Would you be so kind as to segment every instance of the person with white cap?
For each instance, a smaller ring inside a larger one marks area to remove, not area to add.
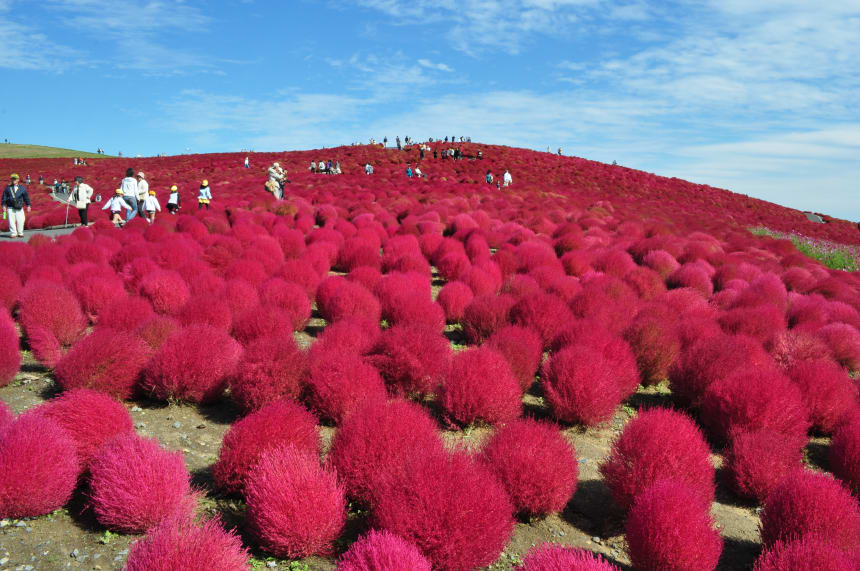
[[[125,201],[129,208],[129,212],[126,216],[126,221],[128,221],[138,214],[138,180],[135,178],[134,169],[128,168],[126,171],[126,177],[122,179],[120,188],[123,200]]]
[[[23,237],[25,220],[24,209],[25,203],[28,213],[31,209],[31,204],[27,189],[24,185],[19,184],[20,178],[18,174],[12,173],[10,177],[10,184],[5,187],[2,197],[2,205],[4,210],[4,214],[8,214],[10,233],[11,238]]]
[[[285,175],[285,171],[280,166],[278,162],[274,162],[267,172],[268,176],[267,188],[272,192],[276,199],[283,199],[283,192]]]
[[[91,198],[95,190],[90,185],[86,184],[82,176],[75,176],[75,184],[70,198],[74,202],[74,206],[78,211],[81,223],[84,227],[88,225],[88,207],[91,202]]]
[[[139,171],[136,176],[138,186],[137,199],[138,212],[142,217],[145,211],[144,204],[149,194],[149,187],[148,182],[145,178],[145,172]]]

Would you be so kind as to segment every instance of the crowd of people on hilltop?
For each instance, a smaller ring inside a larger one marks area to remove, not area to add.
[[[342,174],[340,162],[338,161],[333,162],[330,158],[328,161],[318,161],[320,162],[311,161],[310,163],[309,172],[317,174],[328,174],[337,175]]]
[[[85,159],[76,157],[73,160],[73,164],[76,166],[88,166]]]

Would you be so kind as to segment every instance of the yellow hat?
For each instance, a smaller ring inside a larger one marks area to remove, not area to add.
[[[20,179],[19,175],[17,173],[13,173],[10,175],[10,179]]]
[[[204,179],[201,184],[201,186],[206,187],[204,186],[209,186],[208,180],[206,179]]]
[[[171,192],[175,192],[179,190],[178,189],[177,185],[172,185],[170,188]]]
[[[124,194],[121,188],[120,189],[116,189],[115,194],[120,195]]]
[[[149,195],[155,196],[156,195],[156,191],[154,190],[150,190],[149,193]]]

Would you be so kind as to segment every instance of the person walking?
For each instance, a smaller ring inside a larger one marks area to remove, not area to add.
[[[205,205],[205,207],[208,211],[210,208],[209,204],[212,199],[212,196],[208,180],[204,179],[201,183],[198,195],[198,210],[202,209]]]
[[[267,172],[268,176],[267,187],[273,194],[275,198],[279,200],[283,198],[283,193],[285,178],[285,171],[280,166],[278,162],[274,162]]]
[[[148,195],[145,201],[144,209],[147,221],[151,224],[155,222],[155,215],[156,211],[160,212],[161,208],[156,196],[156,190],[152,190],[148,192]]]
[[[106,202],[102,209],[102,210],[106,210],[110,209],[111,215],[111,222],[120,227],[124,224],[121,213],[124,207],[130,211],[133,209],[125,198],[122,188],[120,188],[115,190],[115,195]]]
[[[75,186],[73,190],[71,198],[79,214],[81,225],[88,226],[88,207],[91,202],[91,199],[94,192],[93,188],[89,185],[85,183],[82,176],[75,176]]]
[[[129,221],[138,214],[138,207],[137,203],[138,193],[138,180],[135,178],[134,169],[128,168],[126,172],[126,177],[122,179],[120,189],[122,192],[122,198],[129,207],[129,211],[126,216],[126,221]]]
[[[145,211],[144,204],[149,194],[149,188],[148,181],[146,181],[144,172],[140,171],[137,174],[136,178],[138,182],[137,205],[139,214],[143,217]]]
[[[512,183],[512,177],[508,170],[506,170],[503,176],[503,185],[506,187],[511,185]]]
[[[244,168],[250,168],[249,160],[249,156],[245,156],[244,161]]]
[[[373,174],[374,170],[372,165],[370,163],[366,163],[365,170],[366,175],[369,175]]]
[[[175,215],[181,207],[181,197],[177,185],[172,185],[170,188],[170,193],[167,204],[167,209],[170,214]]]
[[[5,187],[2,197],[2,204],[4,211],[8,218],[11,238],[24,237],[24,231],[25,219],[24,208],[25,204],[28,212],[31,212],[31,204],[27,189],[24,185],[19,184],[20,178],[18,174],[12,173],[10,176],[10,184]]]

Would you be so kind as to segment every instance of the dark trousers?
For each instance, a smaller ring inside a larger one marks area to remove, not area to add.
[[[77,209],[79,214],[80,220],[82,225],[87,225],[88,223],[88,206],[85,206],[87,207]]]

